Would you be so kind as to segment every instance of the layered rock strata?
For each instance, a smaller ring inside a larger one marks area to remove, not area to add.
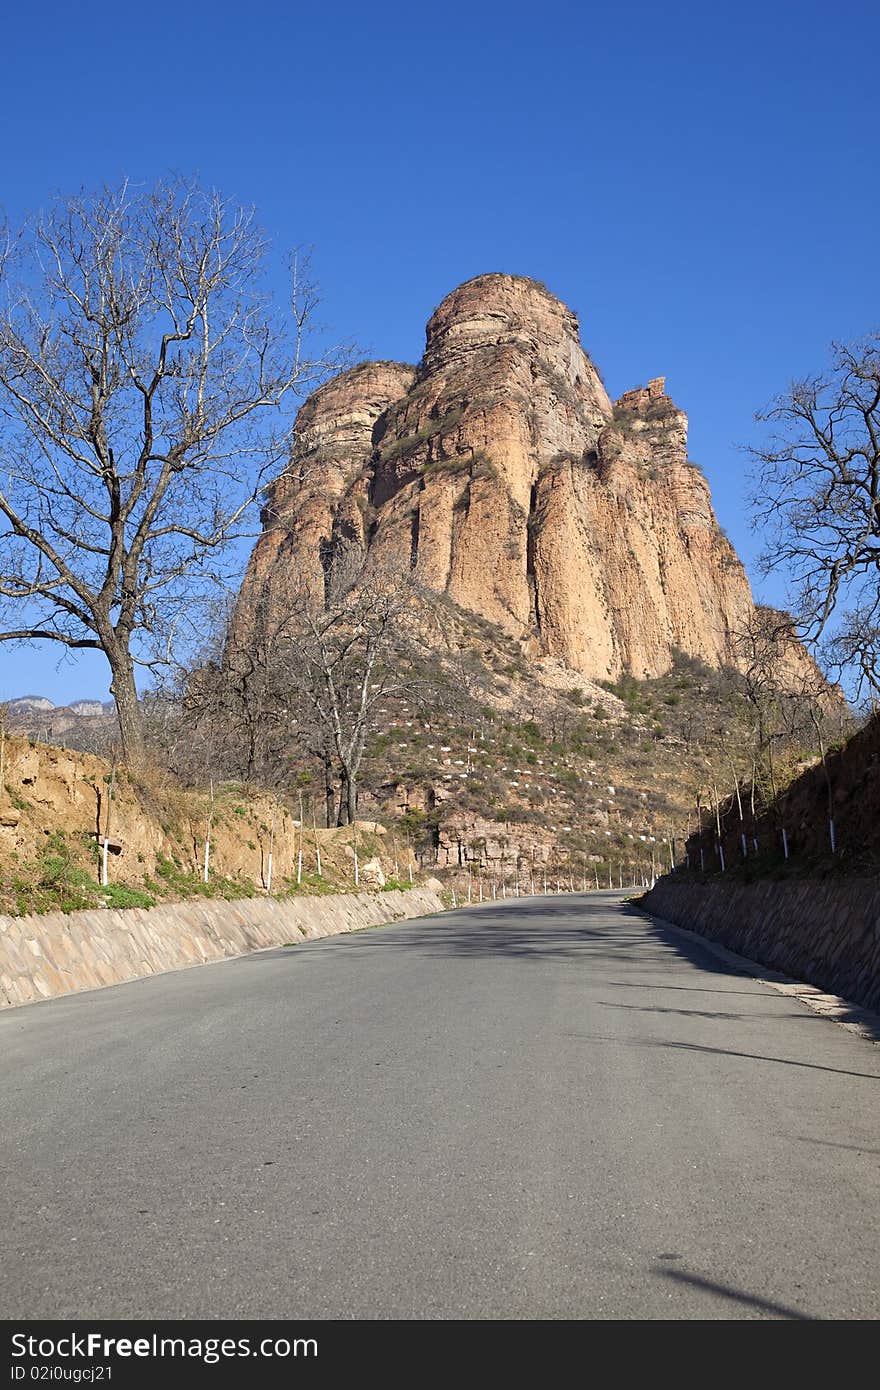
[[[392,574],[412,571],[421,583],[496,624],[522,642],[529,655],[552,657],[591,678],[615,678],[625,670],[640,678],[664,673],[678,648],[716,667],[734,659],[734,635],[746,628],[753,601],[743,567],[714,518],[706,479],[687,455],[687,419],[659,378],[611,403],[597,369],[581,346],[576,315],[535,281],[494,273],[466,282],[444,300],[428,322],[425,355],[417,368],[390,362],[366,363],[336,378],[313,394],[299,412],[296,447],[289,466],[272,488],[240,601],[241,620],[261,599],[282,606],[292,587],[319,596],[363,560]]]

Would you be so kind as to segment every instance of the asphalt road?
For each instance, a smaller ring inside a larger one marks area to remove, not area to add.
[[[3,1228],[0,1317],[552,1318],[864,1318],[880,1316],[880,1048],[717,961],[701,947],[604,894],[524,899],[285,949],[5,1012],[0,1017]]]

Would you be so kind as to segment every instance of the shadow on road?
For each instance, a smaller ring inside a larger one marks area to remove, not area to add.
[[[523,898],[510,905],[493,904],[450,913],[433,923],[420,926],[417,934],[407,932],[405,939],[376,941],[382,949],[416,950],[439,956],[472,958],[505,957],[535,963],[591,957],[650,965],[674,955],[718,976],[750,978],[750,971],[719,959],[709,948],[650,918],[632,905],[609,898],[604,902],[598,895],[593,899],[574,896]]]
[[[672,1039],[624,1037],[610,1035],[569,1033],[569,1037],[579,1037],[582,1041],[590,1043],[601,1042],[627,1047],[651,1048],[753,1060],[865,1079],[880,1081],[880,1061],[878,1061],[878,1070],[871,1073],[827,1066],[815,1063],[757,1053],[747,1052],[725,1047],[718,1047]]]
[[[755,978],[755,970],[721,958],[708,946],[610,893],[523,898],[454,910],[434,919],[399,924],[377,931],[365,931],[308,943],[308,950],[296,953],[303,963],[322,951],[370,953],[374,951],[426,954],[436,958],[511,960],[531,964],[618,962],[651,970],[673,959],[686,961],[717,980],[717,987],[662,983],[651,980],[613,980],[606,984],[642,990],[673,990],[755,998],[753,990],[728,989],[723,981]],[[880,1018],[854,1006],[839,1017],[838,1022],[855,1022],[875,1040],[880,1040]],[[722,1011],[652,1007],[647,1011],[705,1018],[743,1019],[752,1015]],[[792,1016],[819,1020],[821,1015],[804,1012]],[[645,1007],[615,1003],[617,1009]]]
[[[633,1012],[714,1020],[743,1021],[750,1018],[766,1018],[766,1011],[757,1011],[743,1012],[723,1010],[707,1010],[665,1007],[657,1005],[641,1005],[621,1003],[599,999],[598,1004],[603,1007]],[[820,1021],[820,1016],[816,1014],[810,1015],[798,1012],[784,1015],[776,1014],[775,1018],[784,1017],[795,1018],[805,1021]],[[650,984],[642,984],[641,989],[650,990],[655,987]]]
[[[725,1284],[719,1283],[682,1270],[663,1268],[654,1272],[666,1279],[724,1297],[737,1303],[749,1306],[782,1319],[791,1320],[819,1320],[811,1315],[785,1305]]]
[[[784,1139],[793,1138],[799,1142],[825,1147],[829,1147],[856,1152],[863,1155],[880,1155],[880,1149],[854,1144],[803,1135],[790,1135],[782,1134],[778,1136]]]

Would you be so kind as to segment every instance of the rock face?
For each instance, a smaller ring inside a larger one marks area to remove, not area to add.
[[[264,529],[252,555],[241,596],[240,611],[245,611],[260,597],[280,596],[291,584],[317,594],[323,592],[325,572],[334,564],[338,566],[347,547],[353,545],[361,551],[368,544],[369,482],[367,467],[373,455],[373,438],[379,421],[384,419],[391,406],[404,396],[415,380],[415,368],[392,362],[366,363],[340,375],[313,393],[302,407],[296,422],[297,445],[292,461],[272,489],[263,516]]]
[[[733,660],[732,634],[743,629],[753,604],[743,567],[713,516],[707,482],[687,456],[687,420],[658,379],[612,403],[592,362],[581,346],[576,316],[535,281],[495,273],[464,283],[444,300],[428,322],[425,354],[418,368],[385,362],[363,364],[316,391],[299,413],[295,456],[272,490],[242,593],[240,614],[262,599],[281,603],[289,585],[318,594],[362,557],[394,573],[412,569],[420,582],[504,628],[534,657],[549,656],[595,680],[628,671],[638,678],[664,673],[676,647],[715,666]]]

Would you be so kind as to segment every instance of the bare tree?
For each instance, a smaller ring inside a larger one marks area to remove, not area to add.
[[[785,655],[794,642],[793,619],[783,611],[760,605],[753,609],[743,630],[734,635],[734,647],[743,679],[743,696],[741,708],[741,720],[746,730],[750,727],[753,746],[753,763],[756,771],[767,776],[770,796],[775,802],[778,794],[778,783],[775,750],[786,734],[785,710],[791,687],[786,680]]]
[[[364,568],[317,603],[313,596],[299,594],[287,601],[280,652],[283,687],[308,706],[324,757],[334,760],[341,784],[338,818],[340,825],[356,820],[358,797],[358,780],[368,736],[375,726],[376,714],[386,700],[418,692],[425,679],[421,666],[422,643],[416,609],[419,594],[410,574],[391,575]]]
[[[781,568],[790,572],[798,593],[798,619],[806,638],[814,643],[825,638],[829,655],[841,669],[855,669],[861,684],[880,692],[880,332],[855,346],[834,345],[829,371],[795,384],[756,418],[773,423],[775,431],[766,445],[754,450],[756,525],[769,533],[764,559],[766,570]]]
[[[192,749],[228,775],[280,792],[295,778],[311,775],[310,763],[320,769],[325,805],[325,824],[329,827],[337,821],[337,778],[331,732],[317,716],[302,680],[291,671],[291,657],[302,636],[301,611],[295,605],[273,614],[268,598],[262,598],[250,612],[246,630],[241,629],[233,612],[219,628],[199,663],[169,691],[169,703],[177,712],[174,743],[179,747],[182,738],[188,746],[182,760],[192,763]]]
[[[300,587],[303,577],[290,575],[286,584],[224,614],[193,669],[183,672],[166,693],[167,727],[159,729],[151,719],[150,733],[179,769],[222,772],[279,791],[320,769],[327,826],[348,823],[356,813],[359,776],[368,741],[384,701],[421,700],[435,693],[436,677],[423,666],[424,640],[418,612],[420,593],[409,574],[389,576],[366,564],[362,555],[360,567],[348,566],[344,579],[335,574],[322,597]]]
[[[194,669],[183,673],[168,693],[180,712],[184,730],[197,731],[202,743],[210,745],[210,759],[229,775],[279,791],[289,779],[292,759],[301,741],[296,709],[282,680],[284,627],[263,620],[269,602],[262,597],[255,609],[245,635],[236,633],[232,608],[218,614],[216,626]]]
[[[285,404],[341,364],[338,350],[307,358],[303,339],[317,300],[294,263],[290,302],[277,311],[266,291],[268,246],[251,212],[190,181],[176,179],[143,191],[124,186],[57,202],[7,241],[0,258],[0,602],[4,615],[0,639],[103,650],[110,666],[124,759],[139,757],[143,735],[134,670],[165,661],[199,629],[198,604],[240,561],[236,547],[268,472],[287,460],[292,435]]]

